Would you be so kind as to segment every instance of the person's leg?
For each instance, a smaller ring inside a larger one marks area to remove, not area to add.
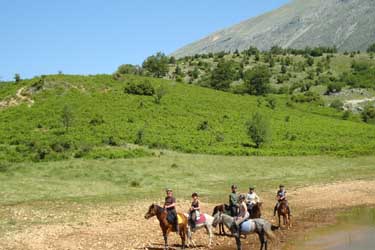
[[[193,230],[196,226],[196,212],[192,212],[191,215],[191,224]]]
[[[274,216],[276,216],[276,213],[278,206],[279,203],[277,202],[274,208]]]

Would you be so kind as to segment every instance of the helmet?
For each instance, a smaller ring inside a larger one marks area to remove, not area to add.
[[[282,184],[280,184],[279,187],[282,188],[285,186]]]
[[[249,186],[250,191],[251,190],[254,190],[256,188],[253,186]]]
[[[195,193],[192,193],[192,197],[198,197],[199,196],[197,192],[193,192]]]
[[[230,187],[233,189],[236,189],[237,187],[238,186],[234,184]]]
[[[174,191],[170,188],[166,188],[166,192],[171,192]]]
[[[239,197],[239,200],[244,200],[245,199],[245,195],[243,194],[242,193]]]

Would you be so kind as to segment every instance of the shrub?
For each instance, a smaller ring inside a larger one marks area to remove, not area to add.
[[[145,134],[144,129],[139,129],[141,130],[138,130],[136,135],[135,144],[142,145],[144,142],[144,138]]]
[[[247,123],[247,133],[251,140],[255,143],[256,147],[257,148],[258,148],[265,143],[269,141],[270,137],[270,130],[269,121],[260,113],[258,112],[257,111]]]
[[[361,117],[364,122],[369,123],[375,123],[375,107],[369,104],[368,105],[367,104],[361,114]]]
[[[142,82],[137,84],[133,82],[128,84],[124,89],[124,91],[126,94],[130,94],[141,95],[151,96],[155,94],[155,90],[150,81],[148,80],[146,80]]]
[[[165,96],[167,92],[165,88],[166,87],[160,86],[156,89],[154,96],[154,101],[156,104],[160,104],[161,103],[161,99]]]
[[[320,98],[319,94],[309,91],[306,92],[302,94],[293,95],[291,98],[291,100],[298,103],[313,102],[320,102],[321,100],[321,96]]]
[[[267,97],[266,102],[267,100],[267,107],[272,108],[270,109],[274,109],[276,108],[277,102],[275,98],[273,97]]]
[[[340,100],[337,99],[333,101],[330,105],[330,107],[335,109],[339,111],[342,111],[343,109],[344,104],[342,104],[344,103]]]
[[[374,53],[375,51],[375,43],[371,45],[370,45],[368,49],[367,50],[368,53]]]
[[[208,130],[210,126],[209,125],[208,121],[204,120],[206,121],[203,121],[198,125],[197,130],[199,130],[203,131]]]
[[[269,85],[271,74],[268,68],[264,66],[257,66],[253,69],[249,70],[244,73],[244,77],[245,85],[247,88],[247,92],[250,94],[259,95],[263,95],[269,93],[270,89],[270,85]]]
[[[169,68],[168,64],[170,59],[163,53],[159,52],[157,54],[149,57],[143,62],[142,67],[146,70],[152,74],[152,76],[159,78],[164,77],[168,72]]]
[[[344,120],[348,120],[350,118],[351,114],[352,113],[348,110],[344,111],[344,112],[342,116],[343,121]]]

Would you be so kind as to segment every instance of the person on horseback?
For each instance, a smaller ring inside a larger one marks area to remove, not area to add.
[[[175,229],[177,234],[179,234],[179,230],[178,219],[176,208],[176,200],[174,196],[173,195],[173,190],[171,189],[166,189],[166,193],[167,195],[165,199],[164,208],[165,209],[167,210],[168,214],[168,219],[172,222],[170,223],[174,223]]]
[[[276,196],[277,202],[274,209],[274,216],[276,216],[276,212],[279,206],[282,201],[285,201],[288,208],[289,214],[290,217],[290,210],[287,199],[286,198],[286,192],[285,187],[284,185],[280,185],[279,188],[278,192],[277,190],[277,194]]]
[[[237,192],[236,194],[237,188],[237,186],[233,184],[231,187],[232,192],[231,193],[229,196],[229,203],[230,213],[232,217],[237,216],[238,201]]]
[[[246,200],[246,198],[244,194],[241,194],[239,197],[239,213],[237,217],[235,218],[233,226],[233,231],[238,234],[238,237],[240,234],[240,225],[249,218],[249,213],[247,209]]]
[[[189,215],[191,228],[194,230],[196,226],[196,221],[199,220],[200,216],[200,203],[198,194],[195,191],[192,195],[192,203],[190,209],[190,213]]]
[[[252,210],[255,204],[256,205],[259,201],[260,203],[260,199],[259,197],[255,192],[255,188],[252,186],[249,187],[249,192],[246,196],[246,200],[248,211],[250,214],[250,215],[252,214]]]

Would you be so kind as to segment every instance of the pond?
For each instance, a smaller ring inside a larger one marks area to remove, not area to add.
[[[323,229],[320,229],[314,232],[303,242],[299,245],[302,245],[296,249],[307,250],[371,250],[375,249],[375,208],[356,208],[338,215],[338,221],[336,224]]]

